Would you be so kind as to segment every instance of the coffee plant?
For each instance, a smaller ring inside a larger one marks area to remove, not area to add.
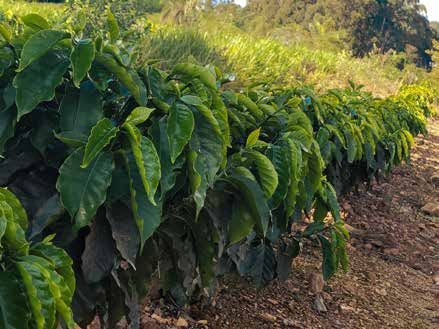
[[[7,329],[38,328],[56,328],[61,320],[69,328],[74,328],[73,316],[70,306],[75,289],[75,280],[71,260],[65,251],[54,246],[51,241],[53,236],[48,236],[40,242],[31,244],[26,239],[25,232],[28,226],[28,219],[25,211],[17,198],[8,189],[0,188],[0,314],[0,327]]]
[[[339,211],[336,191],[343,193],[362,181],[389,171],[393,165],[408,160],[414,135],[425,132],[426,116],[430,115],[431,96],[426,88],[408,87],[397,96],[387,99],[376,99],[353,84],[347,90],[333,90],[321,96],[306,88],[274,89],[264,85],[254,85],[239,92],[227,89],[227,78],[215,67],[184,63],[178,64],[169,72],[160,70],[153,65],[137,67],[132,45],[121,41],[122,34],[114,16],[109,12],[106,31],[84,34],[85,23],[53,25],[38,15],[28,15],[19,27],[0,25],[0,152],[0,185],[15,193],[29,215],[29,227],[21,226],[20,242],[25,232],[32,245],[24,259],[4,253],[6,261],[29,265],[36,271],[22,279],[30,301],[25,304],[16,293],[11,315],[31,304],[33,325],[38,328],[52,328],[60,316],[70,327],[69,294],[60,300],[54,288],[74,290],[73,279],[67,275],[64,286],[60,277],[69,264],[65,256],[61,264],[44,255],[45,250],[57,250],[54,245],[65,249],[73,260],[77,287],[71,304],[76,323],[84,327],[98,314],[104,326],[112,328],[125,315],[133,328],[139,327],[139,299],[153,287],[178,307],[199,296],[213,294],[217,277],[229,272],[237,272],[260,286],[276,278],[285,279],[291,270],[291,262],[300,252],[303,239],[310,239],[321,246],[323,275],[327,280],[340,268],[347,270],[348,264],[345,245],[349,237]],[[51,303],[42,297],[48,290],[37,284],[30,290],[33,274],[49,281]],[[18,279],[4,266],[1,273],[19,290]]]

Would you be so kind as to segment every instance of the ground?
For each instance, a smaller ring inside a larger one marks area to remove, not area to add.
[[[419,137],[413,153],[411,165],[404,165],[394,169],[390,176],[369,186],[364,186],[341,201],[344,216],[352,236],[349,246],[350,268],[349,273],[340,273],[324,285],[319,269],[321,256],[316,248],[306,245],[301,256],[294,261],[292,276],[285,282],[273,282],[263,290],[257,290],[250,284],[238,278],[229,278],[222,282],[218,295],[206,306],[197,303],[175,318],[168,317],[164,307],[160,308],[151,303],[145,308],[142,320],[142,329],[189,327],[194,328],[231,329],[295,328],[311,329],[320,328],[371,328],[432,329],[439,328],[439,218],[426,213],[425,204],[439,206],[439,120],[434,120],[429,125],[430,135],[426,137]]]

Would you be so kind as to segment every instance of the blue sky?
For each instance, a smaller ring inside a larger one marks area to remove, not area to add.
[[[421,0],[420,2],[426,6],[427,8],[427,14],[431,22],[432,21],[439,21],[439,0]]]

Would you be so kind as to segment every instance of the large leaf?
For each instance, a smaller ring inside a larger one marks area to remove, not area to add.
[[[90,233],[87,237],[85,243],[85,248],[81,258],[82,260],[82,266],[81,266],[84,277],[87,283],[97,283],[109,275],[114,265],[116,248],[111,235],[111,229],[105,218],[106,217],[98,216],[96,220],[92,224]]]
[[[41,206],[36,213],[31,223],[31,230],[29,234],[29,238],[31,239],[40,234],[48,225],[52,224],[62,216],[66,212],[62,205],[59,197],[58,193],[51,197],[43,204]]]
[[[28,298],[28,302],[33,314],[33,318],[37,329],[53,328],[55,321],[56,309],[55,300],[50,290],[49,282],[45,278],[39,267],[32,263],[25,260],[16,263],[17,268],[21,276],[26,292]]]
[[[245,274],[249,276],[253,279],[257,286],[261,287],[263,285],[274,279],[275,275],[276,263],[276,259],[273,248],[269,244],[261,243],[257,243],[254,241],[247,251],[243,264],[241,265],[245,270]]]
[[[97,89],[89,82],[84,82],[81,86],[80,91],[73,89],[68,91],[61,103],[59,111],[60,111],[60,128],[62,132],[69,132],[70,137],[84,135],[88,136],[91,128],[103,117],[102,98]]]
[[[30,318],[30,312],[27,306],[27,302],[26,297],[21,289],[20,284],[15,276],[10,272],[6,272],[0,271],[0,327],[4,329],[28,329],[28,322]]]
[[[269,152],[269,157],[277,173],[278,177],[278,185],[275,191],[272,196],[271,205],[276,209],[282,201],[286,198],[291,181],[291,158],[290,149],[287,143],[280,145],[271,145]]]
[[[85,149],[83,161],[80,168],[87,168],[89,165],[100,153],[111,141],[114,137],[115,138],[120,128],[114,126],[111,120],[107,118],[103,118],[92,128],[91,133],[88,139]]]
[[[195,118],[195,128],[190,143],[190,152],[188,158],[189,164],[189,178],[193,195],[197,208],[197,215],[202,208],[206,195],[207,189],[214,184],[217,173],[220,168],[223,161],[223,150],[224,140],[222,137],[218,122],[215,118],[210,110],[203,106],[200,106]]]
[[[18,199],[12,192],[5,188],[0,188],[0,201],[5,201],[11,208],[13,213],[14,221],[19,224],[22,228],[22,229],[26,230],[28,226],[28,218],[25,210],[22,205]]]
[[[72,63],[73,75],[73,81],[75,86],[79,87],[81,82],[87,74],[90,69],[94,59],[95,55],[95,49],[94,42],[90,39],[85,39],[83,40],[79,40],[73,49],[70,58]]]
[[[30,112],[42,101],[49,101],[53,99],[55,95],[55,89],[62,81],[62,77],[67,70],[70,64],[69,59],[59,52],[50,51],[50,52],[36,60],[22,71],[15,76],[14,81],[14,86],[17,90],[16,95],[16,103],[18,110],[18,119]]]
[[[54,30],[41,30],[32,35],[26,42],[23,47],[21,54],[20,62],[18,72],[22,71],[33,62],[39,58],[47,53],[55,44],[61,40],[69,37],[70,35],[66,32]]]
[[[140,237],[131,210],[119,201],[107,207],[107,218],[111,226],[112,235],[118,249],[122,257],[130,263],[135,270],[136,256],[139,250],[140,244]]]
[[[247,204],[238,196],[236,196],[236,199],[233,205],[232,217],[229,223],[229,228],[228,235],[230,244],[234,244],[240,241],[249,235],[255,225],[255,221],[252,215],[252,213],[248,208]]]
[[[0,201],[0,217],[4,227],[4,222],[6,222],[6,227],[4,233],[3,231],[2,243],[8,250],[11,254],[22,255],[28,254],[29,245],[25,238],[25,233],[21,226],[15,221],[13,209],[8,203],[4,201]]]
[[[133,109],[129,116],[127,118],[125,122],[125,124],[131,124],[136,126],[141,124],[145,122],[150,117],[151,113],[155,111],[155,109],[154,108],[140,107],[135,107],[137,108]]]
[[[167,132],[169,140],[170,151],[171,157],[171,162],[174,163],[177,158],[181,153],[191,138],[194,128],[195,123],[193,114],[191,110],[184,104],[176,103],[170,108],[168,120],[167,125]]]
[[[141,135],[140,131],[136,127],[131,124],[125,124],[124,127],[129,133],[129,139],[131,146],[132,153],[134,156],[137,166],[145,191],[148,196],[151,203],[155,206],[155,195],[161,176],[160,160],[154,145],[152,141],[146,137]]]
[[[25,25],[31,27],[32,29],[39,30],[44,30],[49,29],[50,26],[46,19],[39,15],[34,13],[32,13],[21,17],[21,19]]]
[[[242,197],[246,203],[248,208],[251,213],[254,220],[256,224],[256,227],[261,235],[265,236],[267,232],[270,216],[270,211],[268,207],[266,199],[263,192],[259,186],[258,183],[246,177],[237,175],[232,175],[226,179],[241,193]]]
[[[111,183],[112,172],[114,168],[114,163],[111,153],[102,153],[85,169],[80,167],[84,153],[83,149],[78,149],[69,156],[59,170],[60,174],[57,183],[57,188],[60,193],[62,203],[74,220],[74,228],[77,230],[89,224],[91,220],[95,215],[99,207],[105,202],[107,190]]]
[[[247,150],[244,155],[249,158],[255,165],[257,169],[259,180],[262,188],[267,198],[271,197],[275,191],[278,185],[278,175],[274,166],[272,162],[263,154],[257,151],[253,150]]]
[[[9,109],[1,111],[0,112],[0,155],[3,153],[5,144],[10,138],[14,136],[15,127],[16,119],[16,110],[13,108],[9,108]]]
[[[155,231],[159,226],[161,222],[161,199],[157,205],[152,204],[149,199],[144,188],[134,155],[131,153],[125,156],[126,165],[129,172],[131,200],[131,207],[140,234],[141,248],[142,249],[147,239],[150,238]]]

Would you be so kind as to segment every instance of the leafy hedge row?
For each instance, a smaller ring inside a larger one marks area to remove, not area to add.
[[[293,257],[298,256],[303,238],[315,240],[321,245],[323,255],[322,270],[327,280],[341,267],[346,270],[348,266],[345,244],[348,236],[339,212],[335,187],[342,192],[368,177],[380,173],[409,158],[414,133],[425,132],[425,117],[430,114],[431,94],[421,87],[412,87],[389,99],[376,99],[354,86],[345,90],[334,90],[324,95],[315,95],[312,90],[298,88],[273,90],[263,85],[255,85],[243,92],[228,90],[224,85],[227,81],[216,68],[180,63],[169,73],[150,65],[140,68],[134,67],[135,57],[120,40],[120,32],[114,16],[109,12],[106,37],[82,39],[83,25],[53,27],[39,15],[23,16],[24,28],[12,31],[0,24],[0,34],[3,39],[0,49],[0,136],[0,185],[14,192],[23,204],[31,220],[26,234],[33,243],[51,236],[55,244],[66,249],[74,262],[76,289],[72,305],[76,323],[86,325],[97,312],[110,328],[126,313],[133,328],[138,327],[138,298],[146,293],[152,282],[159,284],[162,293],[178,305],[184,305],[194,296],[211,292],[217,277],[233,270],[261,285],[277,277],[287,278]],[[49,309],[56,299],[48,303],[41,303],[41,312],[29,321],[30,327],[55,328]],[[4,311],[11,307],[0,299],[0,308]],[[9,324],[4,327],[28,328],[24,321],[20,326]]]

